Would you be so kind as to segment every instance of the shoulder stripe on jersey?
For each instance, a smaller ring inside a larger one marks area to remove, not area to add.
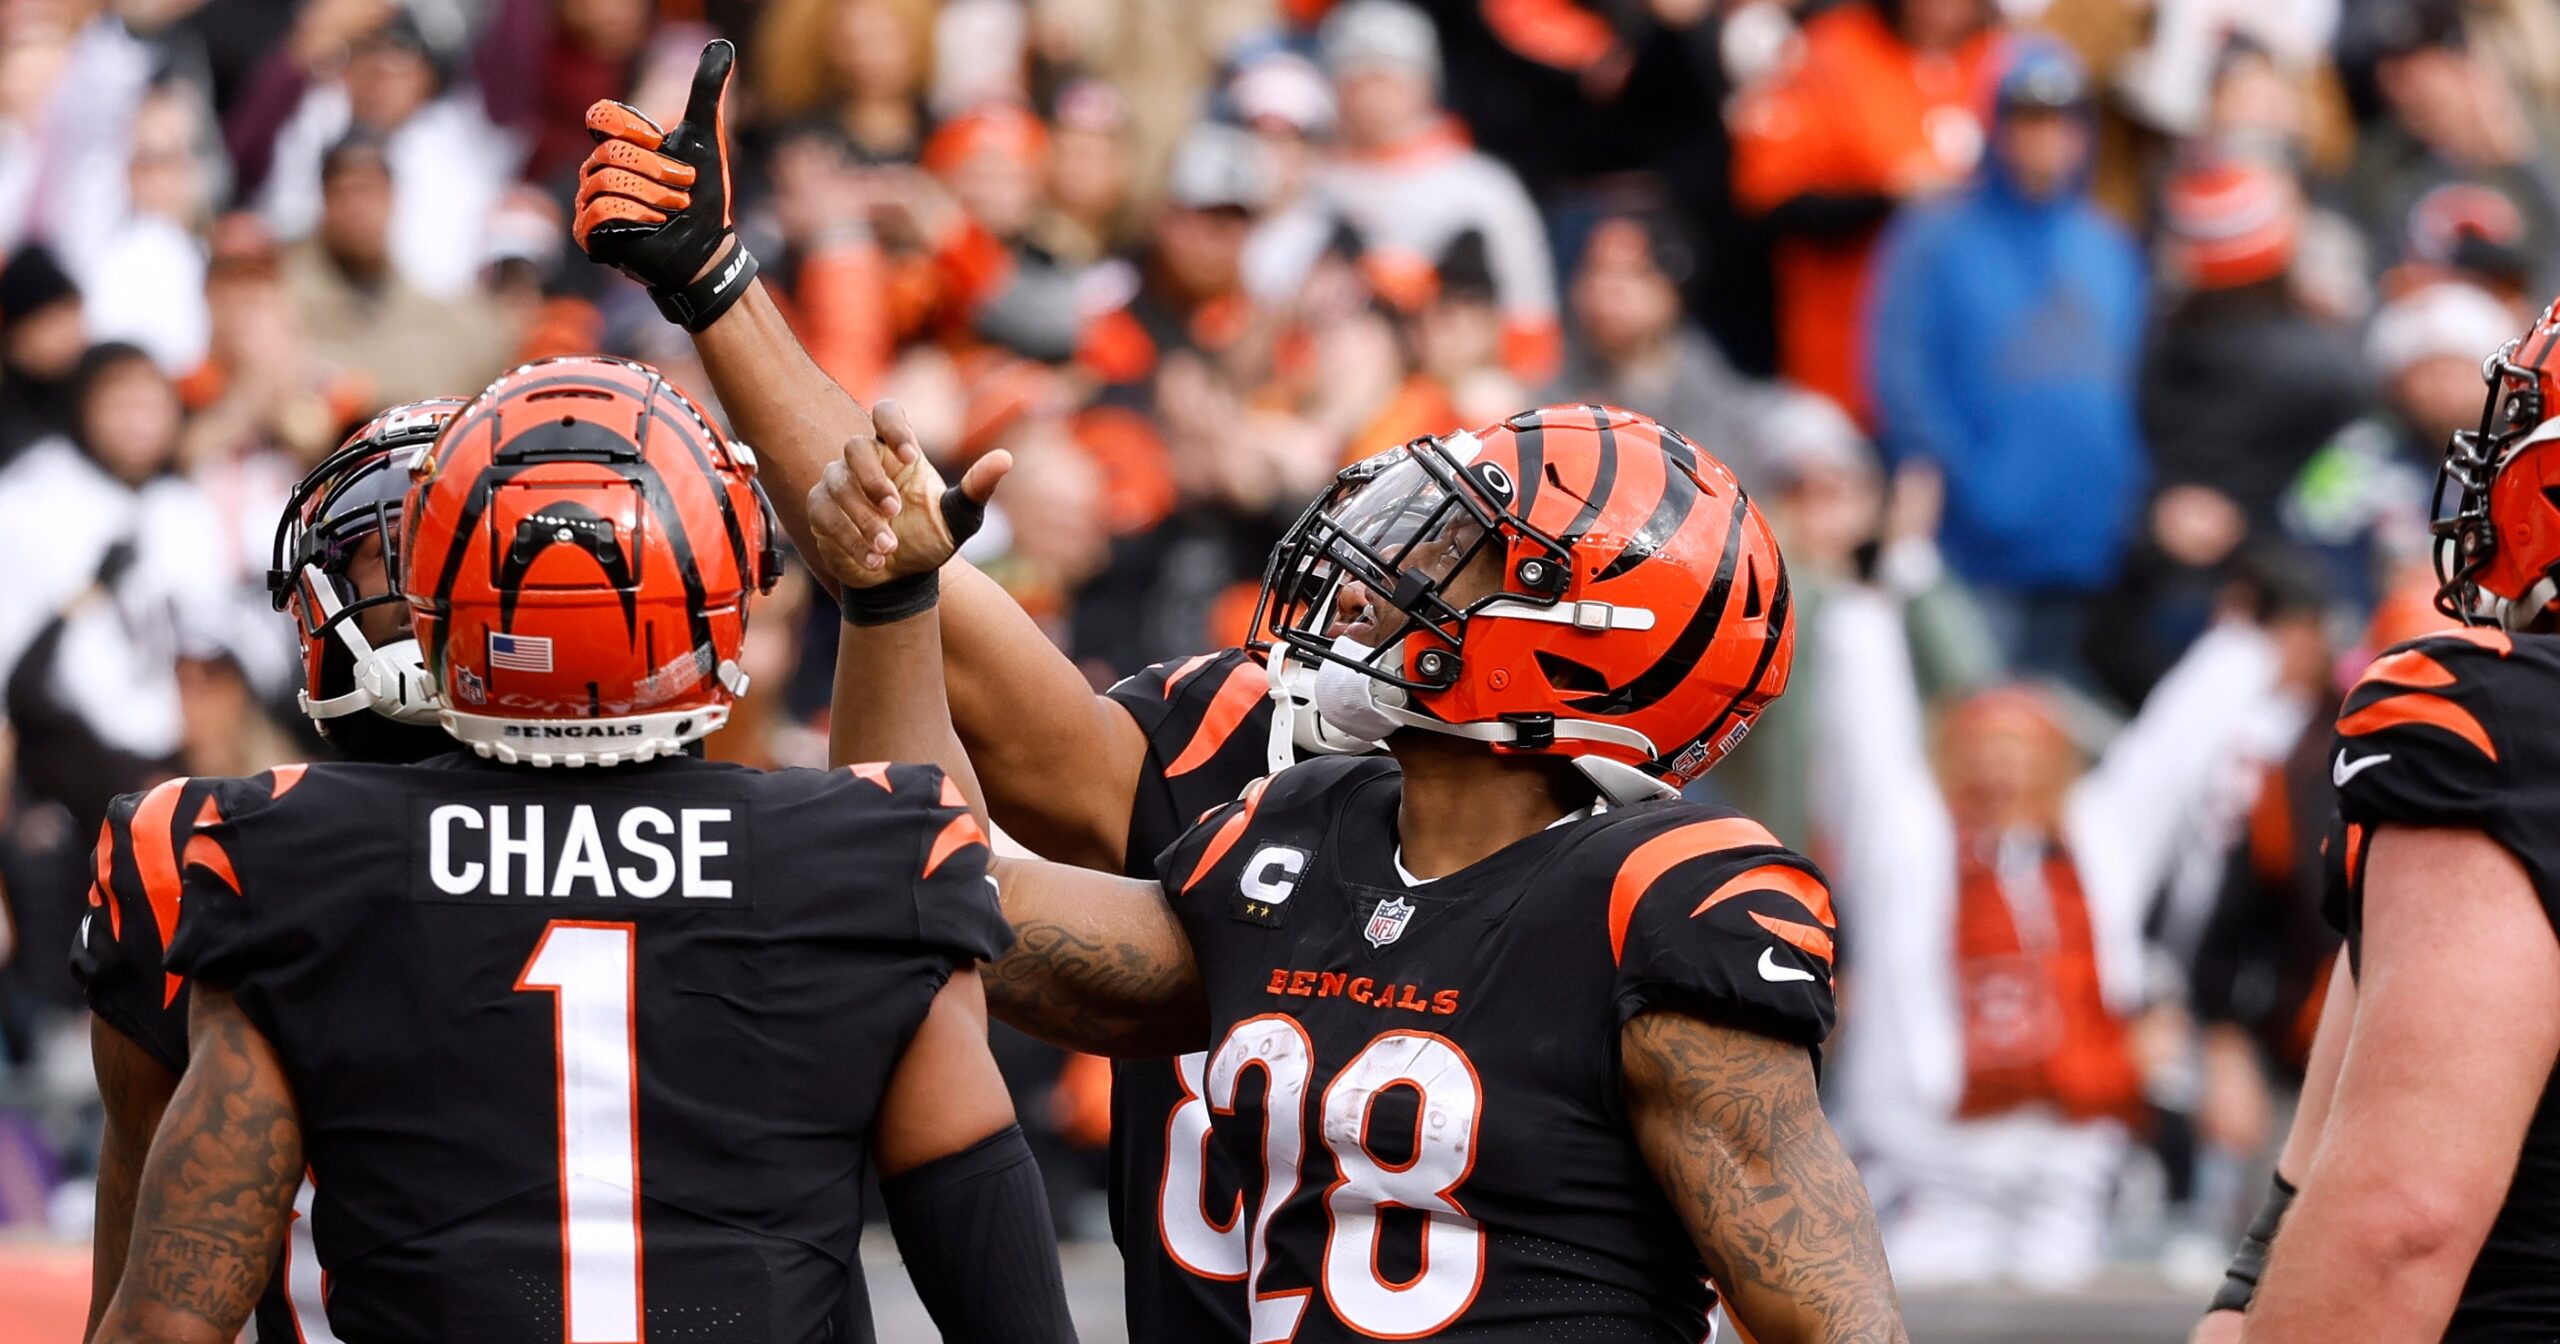
[[[242,888],[227,852],[212,836],[205,834],[203,828],[220,823],[223,819],[217,800],[207,795],[193,823],[196,832],[189,837],[182,855],[182,866],[202,866],[220,877],[235,895],[242,894]]]
[[[271,797],[279,799],[301,782],[308,767],[301,762],[276,766],[269,772]]]
[[[2454,673],[2422,649],[2413,647],[2394,652],[2378,659],[2367,668],[2361,680],[2421,689],[2451,686],[2458,680]]]
[[[1238,661],[1218,690],[1196,731],[1164,773],[1169,778],[1189,773],[1212,760],[1256,706],[1268,697],[1267,669],[1251,660]]]
[[[921,876],[928,879],[954,854],[972,845],[985,846],[986,836],[973,815],[964,811],[948,823],[936,838],[926,859]]]
[[[1613,959],[1622,960],[1626,933],[1638,901],[1659,877],[1681,863],[1723,850],[1750,847],[1780,847],[1776,838],[1762,826],[1746,817],[1730,817],[1689,823],[1644,842],[1627,856],[1613,881],[1608,916],[1610,942]]]
[[[888,773],[888,764],[884,762],[867,762],[850,765],[845,768],[855,777],[877,785],[885,792],[894,792]]]
[[[2470,711],[2442,696],[2426,692],[2411,691],[2389,695],[2340,718],[2337,727],[2341,735],[2362,736],[2396,726],[2410,725],[2434,727],[2453,734],[2475,747],[2493,763],[2500,759],[2484,725]]]
[[[2345,852],[2342,858],[2342,866],[2349,888],[2353,889],[2359,884],[2361,865],[2365,849],[2365,834],[2363,826],[2357,823],[2351,823],[2346,826],[2345,839]]]
[[[1726,901],[1754,891],[1773,891],[1793,898],[1823,926],[1837,926],[1830,894],[1822,882],[1803,870],[1781,864],[1766,864],[1748,870],[1722,883],[1693,909],[1690,917],[1695,918]]]
[[[157,785],[147,793],[136,808],[130,825],[137,870],[164,949],[173,934],[177,916],[180,886],[173,826],[177,805],[188,780],[178,777]]]
[[[112,871],[115,842],[114,824],[111,818],[101,823],[97,841],[93,851],[95,891],[107,899],[101,899],[109,911],[111,937],[121,941],[121,902],[112,898]]]
[[[1833,961],[1834,941],[1830,933],[1820,927],[1776,919],[1757,911],[1750,911],[1750,918],[1775,936],[1827,963]]]
[[[1220,652],[1212,652],[1193,656],[1178,664],[1165,678],[1162,690],[1162,698],[1170,699],[1175,689],[1193,674],[1220,656]]]
[[[1267,775],[1248,785],[1242,797],[1243,806],[1225,821],[1213,836],[1180,890],[1180,894],[1187,894],[1237,842],[1250,820],[1269,779]]]
[[[2510,655],[2513,649],[2512,637],[2504,630],[2489,627],[2467,626],[2430,634],[2426,638],[2445,638],[2461,640],[2490,650],[2502,657]]]

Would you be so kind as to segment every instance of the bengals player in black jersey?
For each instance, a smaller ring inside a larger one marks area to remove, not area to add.
[[[1203,1080],[1184,1102],[1247,1179],[1249,1200],[1223,1232],[1246,1254],[1239,1294],[1254,1341],[1514,1337],[1566,1329],[1584,1339],[1694,1341],[1705,1332],[1711,1273],[1741,1325],[1762,1342],[1903,1337],[1871,1209],[1817,1104],[1813,1054],[1831,1026],[1832,904],[1817,869],[1746,818],[1679,800],[1675,791],[1730,748],[1784,683],[1791,657],[1790,599],[1777,547],[1728,469],[1661,425],[1619,410],[1576,405],[1529,412],[1482,432],[1426,439],[1352,467],[1291,529],[1266,578],[1264,619],[1294,662],[1313,667],[1312,701],[1330,737],[1384,742],[1390,757],[1335,757],[1288,767],[1208,815],[1164,856],[1154,886],[1035,861],[998,864],[1018,938],[989,978],[998,1014],[1062,1044],[1119,1055],[1210,1048]],[[968,773],[942,713],[933,569],[954,549],[930,467],[899,464],[900,510],[878,512],[848,466],[810,499],[823,562],[851,581],[839,668],[838,754],[897,748]]]
[[[961,560],[945,568],[939,612],[951,716],[979,769],[994,822],[1042,856],[1100,871],[1152,879],[1157,857],[1204,811],[1230,800],[1270,767],[1274,716],[1262,655],[1247,648],[1220,649],[1150,667],[1096,696],[1081,673],[998,584]],[[1111,1217],[1125,1267],[1124,1307],[1135,1344],[1213,1344],[1244,1339],[1245,1319],[1231,1284],[1245,1272],[1242,1247],[1231,1235],[1238,1188],[1222,1163],[1200,1161],[1198,1111],[1182,1104],[1206,1061],[1198,1055],[1112,1062]],[[584,168],[575,235],[594,260],[623,268],[663,296],[716,283],[743,251],[728,220],[719,89],[730,71],[727,43],[712,43],[702,58],[700,95],[679,124],[663,131],[622,103],[598,102],[586,118],[600,144]],[[667,302],[670,319],[684,324],[739,435],[757,446],[781,524],[807,555],[815,544],[804,518],[804,494],[849,442],[881,444],[908,460],[918,448],[905,416],[887,402],[866,411],[810,359],[749,261],[721,294],[698,304]]]
[[[266,1281],[307,1167],[328,1321],[345,1339],[624,1342],[683,1333],[744,1342],[868,1338],[857,1256],[864,1174],[876,1161],[901,1251],[948,1339],[1072,1340],[1045,1199],[987,1047],[975,967],[1009,939],[985,875],[983,832],[948,781],[930,767],[867,763],[846,770],[761,772],[694,759],[683,748],[727,721],[749,606],[780,564],[750,453],[646,366],[584,357],[520,367],[461,410],[409,472],[396,565],[443,731],[470,748],[410,766],[322,764],[214,786],[184,844],[181,909],[167,965],[193,981],[187,1065],[143,1172],[128,1263],[98,1338],[228,1342]]]
[[[2489,389],[2480,429],[2455,435],[2444,464],[2438,533],[2439,606],[2465,627],[2395,646],[2366,670],[2340,711],[2332,768],[2340,809],[2330,840],[2332,916],[2349,940],[2321,1025],[2304,1103],[2280,1163],[2278,1185],[2199,1337],[2230,1337],[2230,1310],[2245,1310],[2238,1337],[2250,1341],[2436,1341],[2503,1344],[2560,1339],[2560,1096],[2552,1087],[2560,1031],[2560,737],[2546,721],[2560,690],[2560,303],[2486,362]]]
[[[296,483],[277,524],[267,584],[278,608],[296,621],[306,680],[299,701],[325,737],[348,759],[399,764],[452,750],[454,743],[437,728],[422,662],[385,564],[411,462],[463,402],[450,398],[396,406],[370,420]],[[123,1270],[140,1165],[186,1060],[187,984],[163,964],[179,911],[180,863],[197,817],[220,780],[180,778],[113,801],[93,855],[95,876],[72,963],[92,1010],[91,1045],[106,1118],[99,1163],[89,1330],[94,1331]],[[297,1218],[290,1247],[256,1313],[261,1337],[336,1344],[322,1311],[307,1218]],[[308,1187],[297,1194],[296,1211],[308,1213]]]

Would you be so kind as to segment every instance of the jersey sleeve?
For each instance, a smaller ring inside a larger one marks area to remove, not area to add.
[[[1811,861],[1784,847],[1758,823],[1738,817],[1692,814],[1634,828],[1634,844],[1615,848],[1618,858],[1608,881],[1610,941],[1616,962],[1615,1001],[1620,1023],[1648,1010],[1663,1007],[1814,1048],[1827,1038],[1834,1023],[1833,956],[1837,930],[1827,883]]]
[[[310,939],[296,934],[287,893],[267,892],[257,901],[244,889],[238,860],[260,815],[275,806],[280,794],[269,775],[250,779],[217,781],[207,792],[178,852],[185,915],[168,947],[168,967],[177,974],[233,988],[301,953]]]
[[[1266,669],[1250,649],[1232,648],[1150,667],[1113,686],[1106,694],[1139,726],[1147,745],[1128,835],[1126,872],[1134,875],[1155,876],[1161,870],[1145,867],[1207,810],[1236,798],[1245,783],[1266,773],[1269,720]]]
[[[989,866],[991,855],[986,835],[954,781],[938,768],[928,765],[859,765],[837,772],[836,788],[848,790],[854,804],[877,813],[890,850],[884,862],[904,865],[912,878],[913,912],[907,935],[928,954],[961,966],[997,959],[1012,942],[1012,932],[1001,912]]]
[[[208,790],[203,783],[176,778],[143,793],[126,794],[112,801],[92,855],[92,881],[70,961],[92,1013],[174,1072],[183,1070],[186,1058],[184,982],[166,966],[165,951],[176,926],[180,902],[179,833],[192,824],[191,812]]]
[[[2331,766],[2341,816],[2347,827],[2367,830],[2384,825],[2474,828],[2502,839],[2512,795],[2507,774],[2514,750],[2500,735],[2501,716],[2491,706],[2512,648],[2502,633],[2466,631],[2428,637],[2395,647],[2373,662],[2345,700],[2337,721]]]

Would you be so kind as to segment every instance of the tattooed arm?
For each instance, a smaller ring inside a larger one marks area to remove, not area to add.
[[[83,1339],[93,1338],[124,1270],[134,1218],[134,1203],[146,1153],[178,1081],[176,1076],[131,1037],[93,1015],[90,1026],[93,1066],[106,1116],[97,1172],[91,1301]]]
[[[1658,1009],[1635,1016],[1622,1030],[1623,1076],[1638,1144],[1745,1330],[1763,1344],[1898,1344],[1906,1339],[1874,1215],[1863,1186],[1820,1110],[1810,1058],[1802,1047]]]
[[[1171,1055],[1207,1048],[1208,1017],[1200,974],[1189,944],[1159,885],[1037,860],[997,859],[994,864],[1004,913],[1017,932],[1014,944],[986,973],[987,998],[995,1015],[1016,1028],[1067,1049],[1123,1058]]]
[[[198,983],[190,1015],[190,1064],[169,1104],[142,1175],[129,1261],[96,1337],[103,1344],[227,1344],[236,1337],[268,1281],[302,1173],[302,1139],[296,1107],[273,1048],[240,1011],[228,991]]]

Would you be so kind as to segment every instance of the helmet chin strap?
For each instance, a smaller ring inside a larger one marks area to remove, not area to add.
[[[2483,597],[2491,604],[2498,626],[2511,632],[2522,633],[2532,628],[2545,617],[2555,599],[2560,597],[2560,582],[2556,582],[2549,572],[2526,590],[2519,600],[2509,601],[2483,591]]]
[[[376,650],[352,619],[338,620],[344,608],[331,583],[313,567],[306,567],[306,591],[313,594],[325,621],[335,621],[334,634],[353,657],[353,690],[333,697],[315,699],[306,688],[297,692],[297,700],[305,715],[317,721],[370,711],[403,724],[434,726],[438,721],[436,700],[417,639],[405,637]]]

